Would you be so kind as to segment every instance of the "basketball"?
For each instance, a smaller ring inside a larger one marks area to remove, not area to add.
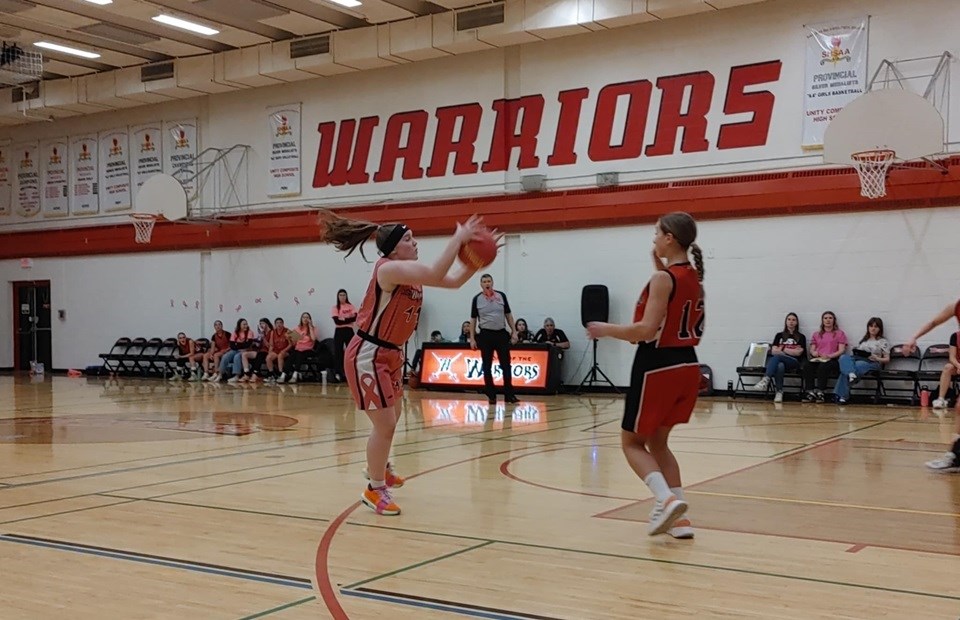
[[[477,239],[472,240],[461,246],[458,256],[461,261],[468,266],[477,269],[490,265],[495,260],[497,253],[497,247],[496,240],[491,231],[485,229],[480,232],[481,237]]]

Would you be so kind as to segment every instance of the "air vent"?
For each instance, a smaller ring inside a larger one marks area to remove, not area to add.
[[[290,51],[289,55],[291,59],[294,59],[323,54],[330,53],[330,35],[323,35],[292,41],[290,44]]]
[[[11,91],[11,103],[20,103],[26,101],[34,100],[40,97],[40,82],[32,82],[13,88]]]
[[[172,78],[174,77],[174,61],[169,61],[141,67],[141,82],[149,82]]]
[[[505,20],[504,9],[504,3],[497,3],[456,13],[456,31],[460,32],[493,25],[503,24]]]

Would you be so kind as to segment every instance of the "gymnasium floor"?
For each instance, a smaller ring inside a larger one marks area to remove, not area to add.
[[[396,441],[397,468],[410,480],[396,493],[403,515],[380,518],[358,504],[368,422],[353,410],[343,386],[236,387],[129,380],[114,382],[49,376],[43,383],[4,375],[0,387],[0,618],[17,618],[266,618],[285,620],[324,618],[735,618],[950,618],[960,617],[960,476],[927,474],[921,463],[941,452],[952,434],[952,421],[915,408],[853,407],[702,400],[690,424],[675,431],[674,446],[683,467],[697,538],[691,542],[644,535],[648,492],[629,470],[617,445],[621,400],[611,396],[526,398],[524,404],[491,414],[478,396],[408,392]]]

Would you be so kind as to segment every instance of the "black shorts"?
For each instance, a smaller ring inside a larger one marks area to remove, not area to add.
[[[622,429],[650,438],[659,427],[671,427],[677,424],[688,422],[696,403],[700,381],[699,363],[693,347],[658,348],[651,343],[642,343],[638,346],[632,368],[630,386],[626,398]]]

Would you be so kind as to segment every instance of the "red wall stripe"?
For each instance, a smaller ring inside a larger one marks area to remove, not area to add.
[[[703,220],[761,216],[960,206],[960,156],[943,161],[948,168],[947,175],[930,167],[891,170],[886,198],[871,200],[860,197],[858,178],[852,169],[819,169],[763,173],[604,188],[357,207],[349,209],[349,216],[378,222],[405,221],[420,237],[451,233],[457,221],[475,212],[484,216],[487,224],[509,232],[586,228],[652,222],[661,214],[682,209]],[[321,225],[315,210],[232,217],[220,223],[157,223],[151,245],[136,245],[132,224],[7,233],[0,236],[0,258],[70,256],[262,246],[315,242],[319,237]]]

